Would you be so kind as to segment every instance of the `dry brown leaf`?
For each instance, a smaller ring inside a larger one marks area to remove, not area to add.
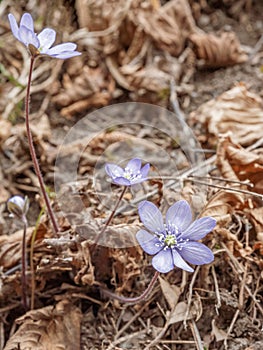
[[[242,194],[237,193],[233,192],[227,192],[227,190],[219,190],[215,195],[211,197],[205,208],[202,212],[202,216],[213,216],[217,221],[217,225],[224,226],[231,222],[231,215],[237,210],[241,209],[245,202]]]
[[[202,138],[205,141],[214,146],[218,143],[218,135],[231,132],[232,134],[233,141],[243,145],[250,145],[263,137],[263,110],[262,108],[263,102],[259,95],[248,91],[244,84],[240,83],[231,89],[225,92],[216,98],[209,101],[203,104],[195,111],[191,113],[189,117],[191,126],[199,123],[207,129]]]
[[[170,316],[169,321],[169,323],[170,325],[178,322],[184,321],[188,308],[186,303],[183,301],[178,303]],[[195,306],[194,303],[190,309],[190,311],[187,316],[187,320],[190,319],[192,319],[197,313],[197,311]]]
[[[17,349],[26,350],[30,349],[41,350],[52,350],[56,349],[71,350],[76,350],[80,349],[80,329],[81,313],[79,309],[67,300],[63,300],[54,306],[50,306],[40,309],[27,312],[25,315],[16,320],[16,323],[21,326],[19,328],[8,341],[4,349],[5,350],[12,350]]]
[[[178,302],[181,292],[179,287],[175,285],[172,285],[167,281],[163,278],[159,276],[158,278],[159,280],[162,291],[163,294],[166,300],[169,305],[170,309],[172,309],[175,307]]]
[[[235,33],[231,32],[225,32],[217,36],[213,34],[199,33],[195,33],[190,35],[189,39],[193,42],[197,58],[203,60],[205,66],[214,67],[224,67],[241,63],[247,62],[248,57],[240,47],[240,43]]]
[[[253,184],[252,191],[263,194],[263,155],[261,155],[243,148],[238,144],[234,142],[232,137],[222,135],[219,139],[217,151],[217,166],[221,173],[224,178],[232,180],[248,181]]]
[[[0,265],[5,269],[11,268],[20,262],[22,253],[22,244],[23,230],[20,230],[15,233],[10,235],[4,235],[0,236]],[[26,240],[28,245],[30,241],[32,233],[34,229],[35,228],[28,228],[26,235]]]
[[[1,145],[3,141],[4,142],[7,138],[8,139],[11,134],[11,123],[9,121],[5,120],[0,120],[0,143]]]
[[[246,209],[245,212],[250,220],[252,222],[256,232],[257,232],[259,236],[260,237],[262,237],[262,235],[260,236],[259,233],[260,235],[263,231],[263,208],[262,206],[258,208],[248,209]]]
[[[221,341],[227,338],[227,333],[223,330],[218,328],[215,323],[215,321],[213,318],[212,323],[212,334],[216,339],[217,342]]]
[[[132,247],[125,249],[110,249],[109,254],[109,258],[113,259],[111,276],[113,276],[111,281],[118,285],[115,292],[120,293],[124,291],[131,292],[134,281],[134,277],[140,276],[141,272],[141,266],[140,262],[143,254],[141,248],[138,246]]]
[[[135,23],[139,23],[144,30],[155,42],[156,46],[174,56],[178,56],[183,51],[187,37],[197,29],[187,0],[173,0],[166,3],[156,11],[141,11],[130,13],[129,18]]]

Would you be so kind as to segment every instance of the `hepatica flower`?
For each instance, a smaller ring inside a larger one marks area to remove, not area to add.
[[[150,167],[149,163],[145,164],[142,168],[141,160],[137,158],[133,158],[135,159],[130,160],[127,165],[124,169],[119,166],[115,164],[109,163],[106,164],[105,169],[107,173],[111,178],[114,183],[118,185],[130,186],[138,184],[146,180],[147,178]]]
[[[9,199],[7,203],[7,207],[11,215],[16,217],[20,219],[23,219],[25,215],[26,215],[29,208],[29,201],[27,197],[24,198],[18,195],[15,195]]]
[[[14,16],[10,13],[8,16],[12,32],[16,39],[17,39],[28,48],[32,56],[43,55],[48,55],[52,57],[61,59],[65,59],[80,55],[82,53],[75,51],[77,46],[76,44],[69,42],[61,44],[51,47],[54,43],[56,38],[56,33],[53,29],[47,28],[43,29],[38,35],[34,32],[34,25],[32,17],[28,12],[22,15],[19,28]]]
[[[152,203],[148,201],[144,201],[139,204],[139,216],[144,225],[151,233],[143,229],[136,234],[136,237],[143,250],[147,253],[154,256],[152,260],[152,264],[155,269],[162,273],[166,273],[177,267],[190,272],[195,271],[187,263],[198,265],[208,264],[214,260],[214,256],[211,250],[203,244],[197,241],[201,239],[209,233],[216,226],[216,220],[211,217],[204,217],[192,222],[192,216],[189,204],[184,200],[180,200],[171,206],[166,213],[165,224],[163,221],[162,215],[158,208]]]

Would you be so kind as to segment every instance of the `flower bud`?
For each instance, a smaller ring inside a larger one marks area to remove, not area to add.
[[[7,203],[7,207],[11,215],[16,217],[19,219],[23,219],[27,213],[29,206],[29,202],[28,197],[26,197],[24,198],[18,195],[17,195],[10,198]]]

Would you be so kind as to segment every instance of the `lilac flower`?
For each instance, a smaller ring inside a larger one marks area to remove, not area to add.
[[[198,265],[208,264],[214,260],[214,256],[211,250],[203,244],[196,241],[207,235],[216,226],[216,220],[211,217],[203,217],[191,223],[192,217],[190,206],[185,200],[180,200],[171,206],[166,213],[165,225],[161,213],[154,204],[148,201],[144,201],[139,204],[139,216],[145,227],[154,234],[152,234],[143,229],[137,232],[136,237],[143,250],[150,255],[155,255],[152,260],[152,264],[155,269],[162,273],[166,273],[172,270],[175,266],[190,272],[195,271],[185,261],[191,264]]]
[[[16,195],[12,197],[7,201],[7,209],[9,210],[10,214],[10,216],[14,216],[18,218],[19,219],[23,219],[27,213],[27,212],[29,208],[29,202],[28,197],[26,197],[24,198],[18,195]]]
[[[56,32],[52,29],[46,28],[37,35],[34,31],[34,25],[32,17],[29,13],[24,13],[21,19],[19,28],[14,16],[10,13],[8,16],[12,32],[16,39],[17,39],[28,48],[32,56],[43,55],[48,55],[52,57],[61,59],[65,59],[80,55],[81,53],[75,50],[77,46],[73,43],[65,43],[51,47],[55,41],[56,36]]]
[[[147,179],[147,176],[150,168],[150,164],[148,163],[142,167],[141,166],[141,160],[137,158],[133,158],[135,159],[130,160],[127,165],[124,169],[119,166],[115,164],[110,163],[106,164],[105,169],[107,173],[112,179],[113,182],[118,185],[130,186],[141,183]]]

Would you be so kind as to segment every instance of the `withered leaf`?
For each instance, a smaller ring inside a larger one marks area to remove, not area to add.
[[[243,146],[251,145],[253,143],[262,138],[263,122],[263,113],[262,104],[263,102],[259,95],[248,91],[245,85],[240,83],[231,89],[225,92],[216,98],[209,101],[203,104],[195,111],[191,113],[189,117],[191,126],[200,123],[207,131],[204,136],[204,141],[207,141],[211,146],[215,146],[218,141],[218,135],[231,132],[232,134],[233,141]]]
[[[15,321],[20,326],[18,329],[8,341],[4,349],[5,350],[12,350],[16,349],[27,350],[29,349],[44,350],[62,349],[67,350],[76,350],[80,349],[80,329],[81,313],[79,309],[67,300],[63,300],[54,306],[48,306],[41,309],[30,311]]]

